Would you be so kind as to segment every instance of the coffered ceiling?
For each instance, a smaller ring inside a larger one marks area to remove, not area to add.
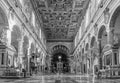
[[[32,5],[34,9],[36,15],[42,28],[42,31],[43,29],[46,36],[47,40],[48,41],[73,41],[73,40],[78,29],[85,14],[89,0],[31,0]]]

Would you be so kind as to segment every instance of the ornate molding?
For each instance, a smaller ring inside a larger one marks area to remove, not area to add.
[[[43,26],[42,27],[44,31],[47,35],[47,39],[67,39],[69,40],[70,38],[72,41],[75,36],[76,31],[77,32],[79,26],[80,26],[82,18],[86,10],[82,7],[86,7],[85,6],[87,2],[88,1],[82,0],[82,1],[66,0],[49,0],[43,1],[35,0],[30,1],[32,2],[33,7],[35,10],[39,20],[42,21]],[[83,8],[84,10],[84,11],[82,10]],[[58,32],[58,33],[56,32],[57,30]],[[48,4],[45,4],[46,3]]]

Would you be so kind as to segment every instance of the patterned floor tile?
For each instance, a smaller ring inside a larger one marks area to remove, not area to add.
[[[61,76],[55,75],[47,75],[49,76],[45,75],[46,76],[34,76],[30,78],[24,79],[0,79],[0,83],[56,83],[58,79],[59,80],[61,80],[57,82],[64,83],[120,83],[120,79],[98,79],[92,78],[88,76],[84,76],[78,75],[74,76],[76,75],[59,75]]]

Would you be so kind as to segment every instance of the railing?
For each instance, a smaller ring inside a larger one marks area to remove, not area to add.
[[[5,78],[12,77],[17,78],[24,77],[24,73],[19,71],[17,71],[14,69],[10,69],[12,68],[8,69],[4,71],[3,70],[3,75],[0,77],[7,77]]]
[[[105,69],[101,70],[101,77],[104,78],[110,78],[115,77],[113,78],[120,77],[120,66],[119,65],[117,66],[110,66]]]

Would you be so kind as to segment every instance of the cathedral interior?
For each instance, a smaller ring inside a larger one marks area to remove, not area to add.
[[[120,9],[120,0],[0,0],[0,83],[13,83],[10,79],[12,78],[15,83],[30,83],[30,79],[32,83],[101,83],[101,79],[103,83],[119,83],[120,81],[120,39]],[[21,80],[15,80],[16,78]],[[20,78],[26,78],[24,80]]]

